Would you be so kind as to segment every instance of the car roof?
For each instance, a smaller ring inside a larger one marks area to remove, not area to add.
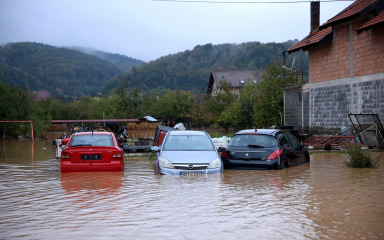
[[[112,133],[111,132],[93,131],[95,132],[77,132],[72,135],[93,135],[91,134],[96,135],[112,135]]]
[[[247,134],[251,133],[255,133],[259,134],[275,136],[277,132],[278,132],[282,131],[278,129],[245,129],[247,130],[242,130],[235,133],[235,135]]]
[[[171,131],[170,130],[169,135],[175,136],[173,135],[197,135],[195,136],[201,135],[199,136],[203,135],[207,135],[208,134],[204,131],[190,130],[173,130],[175,131]]]

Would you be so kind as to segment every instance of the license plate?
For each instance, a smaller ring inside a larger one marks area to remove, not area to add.
[[[101,154],[94,154],[92,155],[84,154],[82,155],[81,156],[81,160],[101,160]]]
[[[180,172],[180,175],[183,176],[195,176],[202,175],[202,172]]]

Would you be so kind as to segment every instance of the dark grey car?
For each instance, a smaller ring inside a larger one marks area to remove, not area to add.
[[[297,138],[287,131],[275,129],[249,129],[237,132],[233,137],[226,148],[220,148],[219,151],[222,151],[221,156],[225,168],[272,168],[279,169],[307,162],[310,160],[309,154],[302,144]]]

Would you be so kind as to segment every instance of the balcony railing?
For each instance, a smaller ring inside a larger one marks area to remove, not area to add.
[[[291,69],[284,67],[284,87],[299,87],[309,82],[309,74],[308,67],[303,67]]]

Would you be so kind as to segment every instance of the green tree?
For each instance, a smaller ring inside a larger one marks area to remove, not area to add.
[[[211,96],[207,96],[206,103],[203,110],[206,115],[207,120],[212,123],[216,123],[223,127],[226,130],[235,125],[236,114],[235,107],[238,99],[238,95],[231,92],[231,85],[225,80],[221,82],[221,88],[222,90],[215,95]]]
[[[258,92],[257,89],[257,85],[252,82],[253,83],[250,83],[245,86],[240,91],[239,100],[236,105],[236,108],[234,108],[234,114],[237,116],[236,121],[236,126],[243,129],[246,128],[253,128],[255,125],[255,104],[257,97]]]
[[[44,113],[42,109],[34,99],[36,97],[25,87],[21,87],[17,85],[13,87],[6,83],[0,80],[0,120],[5,121],[27,121],[32,120],[33,122],[35,132],[43,134],[47,129],[49,127],[50,117]],[[3,123],[0,130],[1,134],[4,134],[5,130],[8,135],[23,135],[28,132],[30,133],[30,126],[27,124],[9,124],[7,128]]]
[[[190,120],[188,113],[190,112],[193,107],[193,102],[189,92],[183,91],[169,90],[163,97],[155,98],[150,108],[150,115],[160,117],[176,121],[177,122],[186,122]]]
[[[119,118],[126,118],[130,117],[134,118],[140,115],[141,115],[141,109],[140,107],[142,103],[141,92],[137,89],[134,90],[129,92],[125,81],[121,81],[120,86],[116,89],[114,94],[111,96],[113,108],[113,113],[114,117]]]
[[[281,124],[281,117],[283,113],[284,100],[283,95],[283,91],[284,83],[282,75],[283,70],[281,65],[276,61],[267,67],[265,72],[262,77],[262,81],[259,82],[256,87],[256,95],[254,107],[254,115],[255,125],[259,127],[269,127],[273,125],[280,126]]]

